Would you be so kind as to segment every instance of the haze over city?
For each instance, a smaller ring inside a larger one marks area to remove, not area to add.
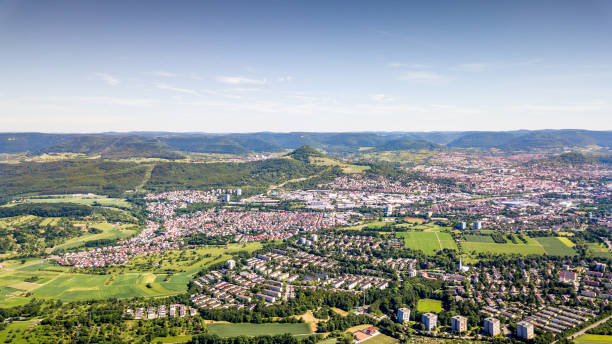
[[[130,131],[224,132],[289,131],[373,131],[504,130],[522,129],[569,128],[612,130],[612,4],[608,1],[389,1],[381,2],[361,1],[341,2],[319,1],[184,1],[179,3],[158,1],[80,1],[34,2],[4,0],[0,2],[0,127],[2,131],[81,132]]]

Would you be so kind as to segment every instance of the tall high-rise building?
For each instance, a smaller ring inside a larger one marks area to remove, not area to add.
[[[458,315],[451,318],[451,327],[453,331],[459,332],[463,332],[467,330],[467,319],[468,318]]]
[[[437,326],[437,315],[433,313],[426,313],[422,315],[422,322],[425,326],[426,331],[431,331],[435,329]]]
[[[500,322],[499,320],[495,318],[489,317],[484,320],[484,328],[485,332],[491,336],[496,336],[500,334],[501,332],[500,326]]]
[[[526,321],[522,321],[517,324],[517,335],[519,338],[526,339],[532,339],[534,336],[534,325],[531,323]]]
[[[397,321],[400,323],[405,323],[409,321],[410,317],[410,309],[408,308],[399,308],[397,312]]]

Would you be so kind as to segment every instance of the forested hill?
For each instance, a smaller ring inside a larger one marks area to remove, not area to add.
[[[379,151],[392,150],[435,149],[442,147],[457,149],[489,149],[494,148],[507,151],[523,151],[593,146],[612,148],[612,131],[564,130],[544,130],[532,131],[522,130],[499,132],[370,132],[348,133],[310,133],[304,132],[274,133],[220,134],[192,133],[150,133],[146,132],[132,133],[75,134],[13,133],[0,133],[0,153],[28,153],[32,154],[69,152],[100,156],[109,159],[129,157],[146,157],[176,159],[187,153],[248,154],[293,150],[305,145],[331,153],[355,153],[366,147]]]
[[[279,158],[245,162],[186,163],[180,162],[159,162],[143,163],[85,159],[48,162],[30,162],[18,164],[0,164],[0,201],[19,196],[38,194],[55,194],[94,193],[103,195],[116,196],[140,189],[144,191],[164,191],[168,190],[224,188],[241,187],[245,194],[260,192],[272,185],[281,184],[290,180],[314,177],[330,179],[339,173],[335,166],[318,165],[304,160],[305,152],[318,156],[325,156],[314,149],[304,149],[296,151],[295,158],[290,155]]]

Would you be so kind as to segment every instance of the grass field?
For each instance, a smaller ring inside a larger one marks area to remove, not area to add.
[[[577,255],[575,251],[572,247],[574,246],[572,242],[566,238],[550,237],[538,237],[536,239],[543,247],[547,254],[551,255],[560,256],[572,256]]]
[[[362,342],[362,343],[369,344],[393,344],[398,342],[398,340],[394,338],[381,333],[373,337]]]
[[[159,255],[134,258],[125,267],[121,267],[105,275],[83,274],[70,272],[70,268],[56,266],[47,261],[40,259],[29,259],[23,264],[18,261],[3,261],[0,273],[0,307],[7,307],[26,303],[31,299],[25,295],[29,292],[37,297],[69,301],[114,298],[170,296],[185,292],[187,284],[195,273],[199,271],[205,265],[223,261],[230,257],[230,253],[243,250],[254,250],[262,246],[258,243],[244,244],[232,244],[225,247],[203,247],[195,249],[176,251],[170,251]],[[171,275],[161,270],[171,267],[175,270]],[[24,280],[35,276],[39,279],[32,283]],[[160,263],[159,267],[148,268],[151,264]]]
[[[467,241],[472,242],[479,242],[490,243],[494,243],[494,242],[491,236],[486,235],[482,235],[466,234],[465,237]]]
[[[67,240],[61,244],[57,245],[49,251],[60,249],[66,249],[83,246],[87,241],[105,239],[121,239],[129,237],[138,233],[137,226],[130,224],[124,224],[116,225],[105,222],[88,222],[86,223],[74,223],[77,225],[84,227],[95,228],[101,230],[103,233],[87,233],[78,237],[72,238]]]
[[[256,324],[250,323],[242,323],[224,324],[219,323],[207,325],[209,333],[218,335],[222,337],[249,336],[275,335],[288,333],[294,335],[308,335],[312,333],[308,324],[304,323],[288,323],[284,324],[278,323]]]
[[[432,255],[437,251],[445,248],[457,250],[457,246],[450,233],[444,232],[432,231],[430,232],[402,232],[396,233],[397,237],[404,238],[406,247],[411,249],[420,250],[427,254]]]
[[[190,341],[193,336],[191,335],[176,335],[178,336],[158,337],[154,338],[151,343],[159,343],[157,342],[166,343],[186,343]]]
[[[103,206],[115,207],[130,208],[131,204],[124,199],[114,198],[110,198],[105,196],[95,195],[51,195],[53,196],[38,197],[25,199],[26,203],[73,203],[85,205],[91,205],[96,202]]]
[[[575,344],[593,344],[608,343],[612,343],[612,335],[603,335],[585,334],[573,340]]]
[[[417,310],[422,313],[430,312],[439,313],[443,310],[442,307],[442,303],[440,300],[428,299],[419,299],[417,305]]]
[[[527,241],[526,244],[520,241],[517,245],[509,242],[504,244],[491,242],[473,241],[468,241],[462,242],[462,247],[464,251],[470,253],[473,251],[476,253],[482,253],[480,252],[499,254],[519,254],[523,255],[534,254],[545,254],[546,251],[538,241],[532,238],[524,236]]]
[[[612,255],[606,245],[602,243],[587,243],[587,247],[588,251],[589,254],[594,257],[607,258],[612,259]]]
[[[343,172],[351,174],[356,173],[362,173],[370,168],[369,166],[355,165],[344,162],[339,160],[326,157],[311,157],[310,162],[316,165],[325,166],[337,166],[341,168]]]

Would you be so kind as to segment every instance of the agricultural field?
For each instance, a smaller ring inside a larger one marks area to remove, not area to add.
[[[495,243],[494,242],[491,236],[487,235],[481,235],[468,234],[464,235],[467,241],[472,242],[474,242],[493,243]]]
[[[590,334],[586,334],[574,339],[573,338],[574,343],[579,344],[595,344],[608,343],[612,343],[612,335],[600,335]]]
[[[461,243],[463,250],[468,253],[474,252],[477,253],[511,254],[519,254],[523,255],[536,254],[545,254],[546,252],[544,248],[538,241],[530,237],[524,236],[528,243],[524,243],[519,240],[517,244],[509,242],[505,243],[483,242],[481,238],[476,239],[480,241],[465,241]],[[470,236],[466,236],[467,239]]]
[[[51,251],[74,248],[83,246],[88,241],[104,239],[114,240],[115,239],[121,239],[133,236],[138,233],[138,226],[131,224],[121,224],[117,225],[104,222],[88,222],[82,223],[77,221],[74,225],[82,228],[86,232],[83,235],[73,238],[67,240],[61,244],[55,246]],[[86,231],[87,228],[94,228],[103,231],[100,233],[90,233]]]
[[[312,156],[314,157],[310,157],[310,163],[321,166],[337,166],[341,168],[344,173],[354,174],[355,173],[362,173],[370,168],[369,166],[365,166],[357,165],[346,163],[337,159],[333,159],[328,157],[316,157]]]
[[[204,247],[179,251],[170,251],[149,261],[144,257],[138,257],[130,261],[127,266],[110,270],[108,274],[101,275],[70,272],[71,268],[55,266],[48,261],[40,259],[26,260],[23,264],[19,261],[4,261],[0,270],[0,307],[12,306],[27,303],[30,299],[30,295],[42,298],[59,299],[65,301],[116,298],[169,296],[185,292],[188,282],[192,279],[192,275],[199,271],[205,265],[223,261],[231,257],[230,253],[245,250],[254,250],[262,246],[258,243],[244,244],[234,244],[223,247]],[[147,269],[141,267],[161,262],[158,267]],[[173,271],[165,271],[171,266]]]
[[[26,203],[73,203],[90,206],[96,203],[103,206],[111,207],[130,208],[131,204],[124,199],[118,198],[110,198],[106,196],[94,195],[78,195],[54,195],[42,197],[36,197],[28,198],[23,201]]]
[[[536,239],[543,247],[547,254],[551,255],[560,256],[572,256],[576,255],[575,250],[571,247],[575,246],[568,238],[554,237],[538,237]]]
[[[589,254],[594,257],[605,258],[607,258],[612,259],[612,253],[611,253],[606,245],[602,243],[587,243],[587,249]]]
[[[308,324],[304,323],[267,323],[263,324],[243,323],[234,323],[230,324],[218,323],[207,325],[209,333],[218,335],[222,337],[249,336],[278,335],[288,333],[296,336],[313,334]]]
[[[442,306],[442,302],[440,300],[428,299],[419,299],[417,305],[417,311],[422,313],[431,312],[435,313],[439,313],[443,310]]]
[[[398,342],[398,340],[394,338],[381,333],[377,335],[362,342],[362,343],[369,344],[393,344]]]
[[[446,232],[430,231],[432,232],[414,232],[402,232],[396,233],[396,237],[404,238],[406,247],[415,250],[420,250],[427,254],[432,255],[437,251],[445,248],[450,249],[458,249],[456,244],[450,233]]]

